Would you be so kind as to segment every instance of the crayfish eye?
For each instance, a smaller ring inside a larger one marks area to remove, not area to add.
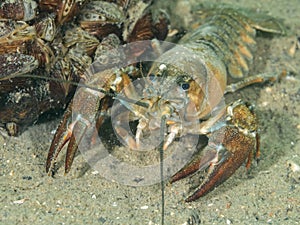
[[[148,75],[150,76],[148,76],[150,80],[151,81],[155,80],[155,76],[152,72],[151,74]]]
[[[188,83],[183,83],[182,82],[181,87],[184,91],[186,91],[190,88],[190,84]]]

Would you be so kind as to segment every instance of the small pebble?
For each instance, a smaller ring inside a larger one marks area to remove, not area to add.
[[[265,90],[267,93],[271,93],[272,92],[272,88],[268,87],[266,87]]]
[[[27,200],[29,199],[25,198],[24,199],[20,199],[20,200],[13,201],[13,204],[22,204]]]

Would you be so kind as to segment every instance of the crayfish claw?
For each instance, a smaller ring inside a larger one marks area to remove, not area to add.
[[[61,122],[60,122],[59,126],[56,131],[55,135],[52,141],[48,154],[46,162],[46,171],[50,176],[53,169],[58,155],[62,149],[64,145],[68,142],[70,138],[72,133],[72,129],[68,124],[70,123],[71,117],[71,111],[68,107]]]
[[[82,139],[86,132],[87,128],[87,124],[80,121],[76,121],[75,125],[74,126],[72,134],[70,138],[67,150],[65,162],[65,174],[66,174],[70,171],[72,164],[74,160],[75,155],[78,149],[78,143],[81,143]]]
[[[50,175],[52,174],[56,161],[57,157],[64,146],[68,143],[66,156],[65,161],[65,174],[69,172],[72,164],[74,160],[75,155],[78,149],[78,143],[81,143],[82,139],[86,132],[88,127],[91,125],[89,121],[79,116],[73,121],[71,123],[72,115],[72,104],[70,104],[67,109],[61,122],[56,132],[51,144],[46,163],[46,172]]]
[[[178,172],[172,177],[170,182],[172,183],[182,179],[198,171],[200,171],[204,170],[212,164],[212,162],[214,162],[217,156],[217,151],[214,149],[207,149],[204,154],[199,157],[195,159],[188,165],[184,168]]]
[[[186,199],[186,203],[187,202],[193,201],[205,195],[221,184],[225,181],[244,163],[247,158],[247,165],[250,165],[254,148],[255,150],[255,141],[250,137],[248,137],[238,131],[238,129],[233,127],[225,127],[224,131],[225,135],[224,145],[227,151],[220,158],[217,162],[212,162],[208,170],[208,174],[196,192]]]
[[[227,107],[226,114],[227,121],[225,125],[214,131],[210,135],[208,145],[203,149],[203,153],[199,159],[190,164],[172,177],[171,182],[174,182],[198,171],[203,170],[207,170],[207,174],[204,180],[195,192],[184,201],[189,202],[193,201],[205,195],[224,182],[247,160],[246,165],[247,170],[250,167],[254,151],[256,151],[256,157],[259,157],[259,138],[257,134],[256,117],[254,113],[241,101],[237,101]]]

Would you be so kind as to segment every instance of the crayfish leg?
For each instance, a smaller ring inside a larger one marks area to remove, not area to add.
[[[282,71],[281,73],[277,74],[270,73],[266,73],[250,76],[249,76],[238,82],[227,85],[226,89],[225,90],[225,94],[228,93],[232,93],[250,85],[258,83],[273,82],[274,82],[283,78],[286,76],[286,71]]]
[[[137,143],[135,139],[129,134],[127,130],[120,126],[115,126],[115,130],[117,134],[125,143],[130,149],[138,149]]]

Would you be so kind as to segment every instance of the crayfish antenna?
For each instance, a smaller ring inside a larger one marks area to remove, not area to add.
[[[164,175],[163,171],[164,167],[163,161],[164,163],[164,137],[165,133],[166,117],[164,114],[161,119],[161,123],[160,128],[161,126],[160,133],[160,143],[159,147],[160,159],[160,167],[161,185],[161,205],[162,203],[161,210],[161,215],[162,217],[161,224],[164,225],[165,207],[165,203],[164,186]]]

